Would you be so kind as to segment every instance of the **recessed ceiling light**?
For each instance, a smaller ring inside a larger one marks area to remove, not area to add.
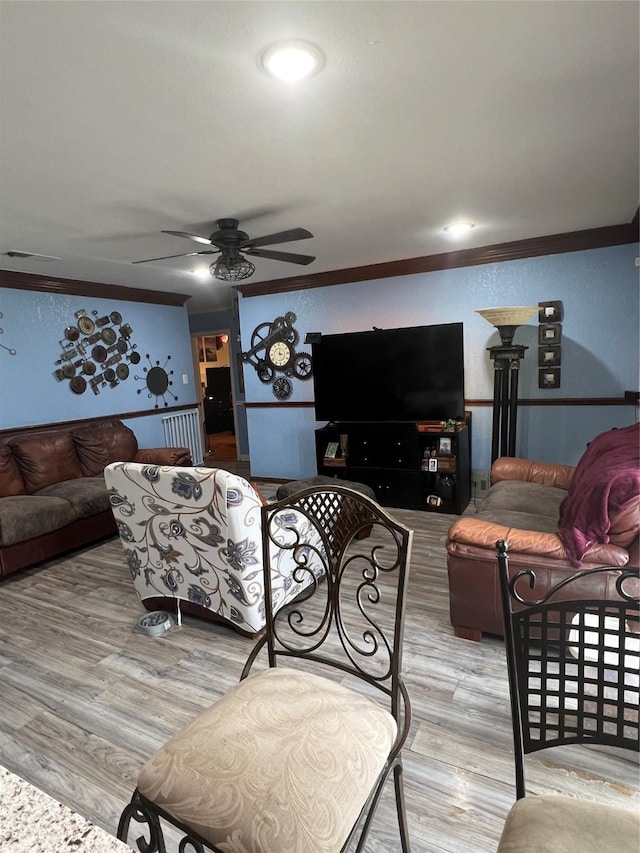
[[[452,223],[444,228],[444,231],[454,238],[459,238],[467,235],[469,231],[475,227],[474,223],[466,221],[461,221]]]
[[[324,57],[321,51],[313,44],[302,41],[289,41],[274,45],[268,48],[261,54],[260,61],[262,68],[270,75],[289,82],[294,82],[310,76],[320,70],[324,64]]]

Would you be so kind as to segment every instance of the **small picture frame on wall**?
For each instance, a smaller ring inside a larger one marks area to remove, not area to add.
[[[217,362],[217,351],[216,336],[206,336],[203,338],[204,354],[204,362]]]
[[[539,388],[547,389],[550,388],[559,388],[560,386],[561,369],[557,367],[552,368],[539,368]]]
[[[562,324],[558,322],[559,323],[550,323],[540,324],[538,328],[538,341],[541,346],[556,344],[559,344],[561,340],[562,330]]]
[[[563,318],[563,303],[560,301],[547,301],[538,303],[539,311],[539,323],[546,324],[556,322],[562,322]]]
[[[538,363],[539,367],[551,367],[558,366],[561,362],[561,346],[540,346],[538,352]]]

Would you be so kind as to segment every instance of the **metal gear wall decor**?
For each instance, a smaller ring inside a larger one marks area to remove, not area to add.
[[[3,344],[0,344],[0,348],[4,349],[9,352],[10,355],[16,355],[17,352],[16,349],[8,347]],[[2,334],[4,330],[0,327],[0,334]],[[0,311],[0,319],[2,319],[3,315]]]
[[[295,352],[301,337],[293,325],[297,319],[295,313],[288,312],[283,316],[276,317],[272,323],[266,322],[256,327],[252,333],[250,349],[240,355],[244,364],[250,364],[256,371],[259,380],[265,384],[272,384],[272,390],[277,399],[286,400],[294,390],[291,379],[296,378],[305,382],[312,377],[312,355],[306,352]]]
[[[165,407],[169,406],[165,396],[172,397],[175,402],[178,398],[170,389],[174,382],[169,378],[173,375],[173,370],[167,370],[166,367],[172,356],[167,356],[164,366],[160,366],[160,361],[156,361],[154,365],[147,353],[146,357],[149,362],[149,367],[144,367],[142,376],[135,375],[134,380],[144,380],[145,384],[145,388],[141,388],[136,391],[139,394],[143,393],[146,389],[148,398],[156,397],[156,402],[154,408],[160,408],[159,401],[161,397]]]
[[[137,364],[140,360],[136,344],[131,342],[132,328],[128,323],[124,323],[120,311],[114,311],[101,317],[96,309],[89,315],[83,308],[74,313],[74,322],[65,328],[60,343],[62,352],[53,375],[60,383],[68,379],[70,391],[82,395],[89,387],[96,396],[102,388],[114,388],[129,377],[130,364]]]

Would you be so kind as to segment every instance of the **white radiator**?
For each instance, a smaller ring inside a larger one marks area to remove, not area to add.
[[[168,415],[162,417],[166,447],[189,447],[192,459],[194,465],[203,465],[203,455],[198,410],[191,410],[184,412]]]

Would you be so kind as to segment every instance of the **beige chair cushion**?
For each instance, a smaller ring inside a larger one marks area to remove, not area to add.
[[[339,851],[385,763],[396,734],[396,723],[391,714],[371,699],[325,678],[279,666],[248,677],[158,750],[143,767],[138,780],[138,791],[222,850],[248,853]]]
[[[637,853],[640,848],[640,816],[636,810],[627,810],[615,806],[559,796],[539,796],[531,795],[518,800],[510,810],[498,848],[498,853],[604,853],[610,851],[617,853]]]

